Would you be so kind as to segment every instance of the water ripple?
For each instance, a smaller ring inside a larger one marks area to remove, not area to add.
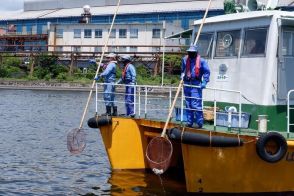
[[[87,146],[84,152],[80,155],[76,156],[70,155],[66,148],[66,138],[67,132],[73,128],[78,126],[86,101],[88,93],[82,92],[40,91],[22,90],[0,90],[0,169],[1,173],[0,178],[0,195],[95,195],[140,195],[144,194],[151,195],[156,195],[161,193],[157,190],[162,190],[158,181],[154,180],[154,175],[139,171],[119,171],[113,172],[110,167],[99,131],[84,127],[87,134]],[[183,191],[186,188],[182,186],[174,186],[175,183],[171,183],[170,188],[166,188],[167,192],[174,193],[175,190]],[[85,119],[87,119],[94,114],[94,104],[92,101],[88,114]],[[104,110],[104,106],[101,106],[100,110]]]

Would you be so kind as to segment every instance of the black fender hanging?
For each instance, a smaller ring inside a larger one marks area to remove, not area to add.
[[[288,148],[286,139],[280,133],[276,132],[269,132],[265,133],[262,133],[259,137],[256,143],[256,151],[260,158],[265,161],[271,163],[275,163],[279,161],[284,157],[286,153]],[[270,147],[272,146],[274,145],[274,149],[275,150],[271,151],[272,148]]]
[[[170,139],[180,141],[185,144],[188,144],[202,146],[221,147],[233,147],[242,146],[243,144],[243,140],[239,138],[234,137],[216,136],[209,135],[205,134],[197,133],[186,131],[182,131],[177,128],[173,128],[169,130],[167,134]]]
[[[91,118],[90,118],[87,123],[89,124],[87,125],[91,128],[99,128],[99,127],[112,124],[112,118],[109,116],[96,116]]]

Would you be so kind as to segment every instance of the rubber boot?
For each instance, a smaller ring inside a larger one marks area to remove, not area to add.
[[[111,106],[106,106],[106,113],[102,114],[104,116],[108,116],[106,115],[110,116],[111,114]]]
[[[114,106],[112,107],[113,111],[112,116],[117,116],[117,106]]]

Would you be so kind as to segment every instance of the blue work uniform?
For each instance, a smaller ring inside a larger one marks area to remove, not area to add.
[[[100,75],[100,77],[103,77],[105,85],[104,86],[104,101],[106,106],[115,106],[114,102],[115,94],[115,88],[114,84],[116,79],[116,66],[117,62],[115,61],[110,61],[106,67],[106,68]]]
[[[123,71],[122,76],[118,82],[116,83],[123,83],[127,85],[125,91],[125,99],[126,115],[135,115],[134,106],[134,95],[135,87],[131,85],[135,85],[136,83],[136,71],[134,65],[133,65],[130,63],[126,65]]]
[[[196,115],[196,122],[198,125],[198,127],[202,127],[204,121],[203,117],[202,98],[202,88],[200,88],[202,82],[206,82],[207,83],[209,82],[210,72],[207,62],[203,59],[199,57],[200,58],[200,62],[198,68],[197,68],[196,64],[196,59],[197,57],[189,59],[190,65],[191,66],[187,66],[188,56],[185,56],[182,60],[182,64],[181,68],[182,76],[184,76],[183,81],[184,79],[184,85],[191,85],[200,86],[198,87],[192,87],[184,86],[184,92],[186,105],[187,111],[186,109],[187,116],[188,126],[192,126],[195,121],[194,122],[195,113]],[[187,71],[191,71],[189,73],[189,78],[187,72]],[[186,70],[190,68],[190,70]]]

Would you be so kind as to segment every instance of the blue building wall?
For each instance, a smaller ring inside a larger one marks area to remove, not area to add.
[[[156,23],[164,21],[171,22],[177,20],[181,20],[181,26],[184,30],[189,28],[189,22],[192,20],[200,19],[204,16],[204,11],[194,11],[192,12],[178,12],[156,13],[132,14],[118,15],[116,18],[116,23],[141,23],[152,22]],[[33,26],[37,26],[36,29],[38,34],[42,33],[42,26],[47,25],[48,22],[51,22],[53,24],[72,24],[77,23],[81,17],[74,16],[74,17],[55,18],[33,19],[20,20],[0,21],[0,26],[5,26],[11,24],[16,25],[17,32],[21,32],[24,25],[27,29],[31,29]],[[92,18],[92,23],[111,23],[113,16],[97,16],[93,15]],[[224,14],[223,10],[212,10],[208,12],[208,17]]]

